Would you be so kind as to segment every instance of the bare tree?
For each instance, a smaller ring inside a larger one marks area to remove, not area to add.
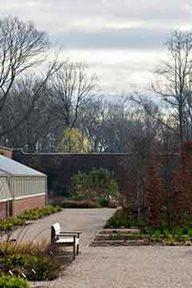
[[[105,117],[106,115],[105,110],[105,106],[102,100],[101,96],[97,97],[92,98],[83,105],[79,115],[78,127],[82,130],[85,135],[89,140],[92,145],[92,150],[95,152],[101,152],[105,151],[106,138],[104,137],[105,129],[104,130],[105,124]]]
[[[28,72],[37,67],[44,62],[46,58],[45,56],[49,47],[49,42],[46,32],[38,31],[32,23],[28,22],[23,22],[16,18],[5,18],[0,21],[0,112],[1,114],[7,102],[16,79],[20,78],[24,73]],[[0,137],[12,131],[22,123],[29,115],[33,108],[35,102],[39,97],[44,86],[51,75],[55,73],[59,69],[60,65],[55,58],[52,63],[47,66],[46,71],[42,77],[42,80],[38,84],[33,92],[33,96],[31,100],[31,104],[25,111],[18,120],[12,122],[13,125],[0,130]]]
[[[0,103],[0,112],[4,106],[10,90],[14,82],[16,77],[26,70],[38,64],[43,60],[42,56],[42,52],[45,52],[48,46],[48,40],[47,36],[45,32],[41,32],[36,29],[33,24],[29,23],[25,23],[21,21],[17,18],[5,18],[0,21],[0,90],[1,94]]]
[[[141,146],[140,150],[144,151],[145,147],[150,150],[150,144],[157,140],[160,127],[159,123],[150,117],[148,115],[143,109],[132,107],[126,98],[122,98],[119,102],[104,102],[100,99],[96,99],[92,102],[88,102],[81,111],[80,117],[78,122],[80,126],[85,133],[87,138],[91,141],[94,152],[130,153],[134,153],[137,148]]]
[[[135,94],[130,97],[133,102],[144,108],[147,113],[162,126],[162,130],[166,131],[166,135],[174,135],[174,139],[178,138],[178,142],[182,143],[184,141],[192,139],[192,32],[187,32],[175,31],[166,43],[167,51],[167,56],[166,60],[161,62],[161,63],[156,71],[156,80],[152,85],[152,93],[159,97],[157,101],[149,100],[149,97],[144,97],[143,95]]]
[[[65,62],[62,68],[53,76],[52,81],[53,103],[53,112],[56,116],[56,117],[61,119],[61,125],[64,127],[73,128],[77,125],[78,117],[82,108],[94,95],[94,89],[96,86],[96,77],[94,76],[89,77],[87,73],[85,64],[81,63]]]
[[[6,102],[4,108],[0,114],[0,126],[2,131],[6,131],[4,130],[14,126],[14,122],[18,122],[25,114],[29,107],[33,107],[33,111],[24,119],[20,125],[16,127],[12,132],[5,135],[1,137],[1,145],[17,148],[22,147],[26,152],[30,152],[53,151],[56,145],[55,142],[56,134],[55,123],[51,112],[51,106],[52,102],[49,96],[49,89],[48,85],[43,85],[42,89],[39,92],[38,99],[32,104],[37,87],[41,84],[42,78],[35,76],[31,75],[18,80],[14,84],[10,93],[9,97]]]
[[[156,72],[157,76],[157,80],[152,87],[154,92],[157,93],[166,104],[169,109],[169,113],[174,114],[175,119],[178,123],[178,130],[180,142],[187,140],[192,136],[192,123],[191,119],[192,117],[191,113],[192,103],[191,97],[192,69],[192,32],[187,32],[175,31],[170,39],[167,41],[166,45],[168,53],[168,60],[164,61]]]

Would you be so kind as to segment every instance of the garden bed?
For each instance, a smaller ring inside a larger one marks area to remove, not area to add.
[[[176,234],[170,234],[166,235],[160,233],[160,230],[156,230],[154,229],[153,233],[145,234],[142,233],[142,230],[134,228],[133,229],[129,228],[131,229],[104,229],[99,232],[90,246],[96,247],[99,246],[103,247],[108,246],[140,246],[144,245],[177,246],[183,245],[187,246],[192,245],[192,239],[189,235],[183,234],[179,235],[175,233]]]
[[[192,245],[192,226],[190,222],[186,222],[179,226],[177,225],[172,225],[163,224],[158,226],[146,225],[144,221],[139,221],[131,218],[129,214],[125,211],[119,208],[114,214],[107,222],[103,230],[100,231],[96,236],[94,240],[91,244],[91,246],[130,246],[137,245],[135,246],[148,245],[160,245],[164,246],[169,245],[169,246],[188,245],[186,246]]]
[[[14,276],[8,276],[4,275],[0,277],[0,288],[29,288],[31,287],[27,281],[27,280],[24,279],[20,277]]]
[[[51,246],[49,242],[45,243],[45,241],[39,242],[21,242],[20,243],[6,242],[0,243],[0,277],[5,275],[8,276],[13,275],[11,276],[21,277],[30,281],[42,281],[53,280],[57,278],[62,270],[68,265],[72,262],[72,255],[68,253],[56,254],[53,251]]]
[[[9,231],[12,231],[24,225],[26,225],[30,222],[28,221],[36,220],[55,213],[62,211],[62,208],[58,206],[55,206],[49,205],[42,208],[36,208],[28,210],[22,213],[15,217],[11,217],[6,219],[0,220],[0,236]]]

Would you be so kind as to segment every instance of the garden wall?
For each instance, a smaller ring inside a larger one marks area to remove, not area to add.
[[[69,190],[70,184],[70,180],[71,176],[75,174],[79,171],[87,171],[93,168],[102,168],[107,169],[114,172],[114,174],[118,181],[119,182],[120,192],[125,192],[128,186],[127,179],[127,174],[128,160],[129,156],[126,154],[68,154],[35,154],[25,153],[20,149],[13,149],[13,159],[21,163],[44,173],[48,176],[48,187],[49,193],[54,193],[52,194],[58,195],[65,191],[65,193]]]
[[[65,194],[66,197],[70,187],[70,182],[71,176],[75,174],[79,171],[87,171],[93,168],[103,168],[114,172],[114,175],[118,181],[120,193],[122,194],[123,206],[131,208],[132,211],[136,211],[138,214],[138,208],[141,213],[145,213],[146,209],[146,185],[149,181],[149,175],[155,173],[149,169],[151,165],[157,168],[160,179],[159,180],[163,179],[163,188],[169,197],[171,187],[172,177],[178,167],[179,154],[172,154],[156,155],[155,158],[151,155],[135,154],[137,155],[119,154],[107,154],[103,153],[99,154],[94,153],[90,154],[72,154],[68,153],[62,154],[57,153],[53,154],[49,153],[45,154],[36,154],[25,153],[20,149],[13,149],[12,154],[13,159],[28,166],[38,170],[44,173],[48,176],[48,186],[49,196],[53,196],[53,197]]]

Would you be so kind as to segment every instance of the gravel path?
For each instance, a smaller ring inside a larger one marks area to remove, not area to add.
[[[46,237],[50,236],[50,225],[58,220],[66,230],[81,230],[83,233],[81,241],[81,253],[63,273],[58,279],[49,282],[33,283],[34,287],[61,288],[144,288],[192,288],[192,275],[191,271],[192,257],[192,247],[164,247],[160,246],[124,247],[90,247],[88,246],[95,234],[103,226],[107,219],[114,213],[114,209],[67,209],[62,212],[37,221],[26,233],[26,237],[31,237],[39,233],[44,230],[39,237]]]
[[[111,217],[115,211],[115,209],[100,208],[98,209],[65,209],[61,212],[57,213],[36,221],[31,226],[31,224],[23,228],[16,230],[13,234],[11,238],[19,239],[40,240],[50,241],[50,226],[56,222],[59,222],[63,231],[81,231],[82,233],[80,242],[81,250],[84,250],[89,244],[94,237],[97,231],[99,231],[104,225],[109,217]]]
[[[107,287],[114,288],[192,288],[192,275],[191,271],[192,255],[191,248],[181,247],[149,247],[113,247],[95,248],[91,247],[83,254],[65,271],[63,276],[57,280],[51,283],[46,287],[55,288],[109,288]]]

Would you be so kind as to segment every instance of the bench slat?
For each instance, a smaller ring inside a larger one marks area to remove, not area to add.
[[[75,255],[79,253],[79,244],[80,236],[81,232],[76,232],[70,231],[72,232],[61,231],[61,228],[59,223],[57,222],[51,226],[51,243],[56,246],[55,247],[55,249],[58,243],[58,245],[69,246],[73,246],[73,259],[75,259]]]

